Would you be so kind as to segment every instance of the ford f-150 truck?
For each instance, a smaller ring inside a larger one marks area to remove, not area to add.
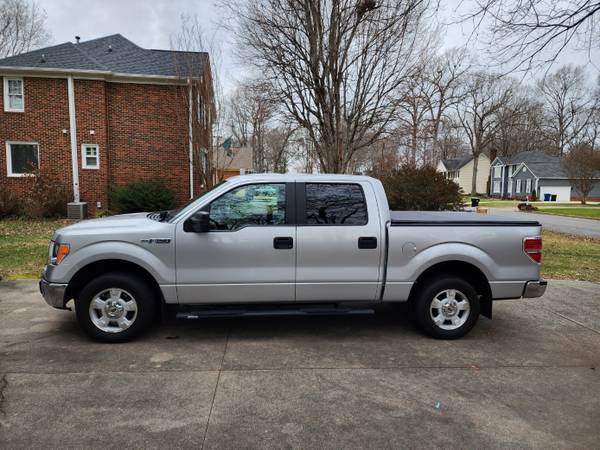
[[[172,312],[187,318],[267,314],[310,314],[353,313],[385,302],[410,302],[420,328],[431,337],[452,339],[463,336],[472,329],[481,314],[491,319],[493,300],[542,296],[548,284],[539,276],[542,252],[541,225],[535,221],[515,221],[467,212],[390,212],[383,185],[373,177],[344,175],[263,175],[232,177],[178,210],[120,215],[83,221],[58,230],[50,242],[48,262],[42,273],[39,287],[48,305],[68,310],[67,303],[73,299],[77,320],[85,332],[95,339],[111,342],[129,340],[150,327],[157,315]]]

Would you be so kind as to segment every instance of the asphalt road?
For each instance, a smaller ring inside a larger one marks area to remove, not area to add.
[[[515,211],[510,208],[490,208],[490,214],[517,218],[520,219],[527,219],[536,220],[540,222],[544,228],[554,231],[571,234],[596,238],[600,239],[600,220],[577,218],[544,214],[528,213]]]
[[[114,346],[90,342],[78,329],[71,312],[53,310],[44,304],[34,282],[0,282],[0,448],[208,448],[413,448],[417,447],[504,448],[598,448],[600,433],[600,284],[581,282],[552,282],[544,299],[496,302],[493,321],[482,319],[470,336],[458,341],[438,341],[423,337],[397,309],[382,309],[376,316],[348,317],[221,319],[169,323],[161,326],[139,341]]]

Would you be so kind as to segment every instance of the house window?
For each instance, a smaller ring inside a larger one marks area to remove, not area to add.
[[[82,169],[99,169],[99,146],[95,144],[82,144],[81,150],[82,152]]]
[[[29,176],[35,173],[39,168],[39,143],[17,142],[6,142],[7,168],[7,175],[10,177],[16,177]]]
[[[509,167],[508,165],[508,172],[509,176],[512,176],[513,174],[514,166],[510,165]]]
[[[518,179],[517,181],[516,179],[516,187],[515,191],[516,193],[520,193],[521,192],[521,188],[522,180]]]
[[[24,112],[24,99],[23,78],[4,78],[4,110],[7,112]]]
[[[508,193],[511,194],[512,192],[512,186],[513,184],[512,179],[509,179],[508,184]]]
[[[495,166],[493,172],[493,177],[496,178],[500,178],[501,176],[501,167],[499,166]]]
[[[527,179],[526,182],[526,193],[531,193],[532,180],[531,179]]]
[[[493,193],[500,193],[500,182],[498,181],[494,181],[493,184]]]

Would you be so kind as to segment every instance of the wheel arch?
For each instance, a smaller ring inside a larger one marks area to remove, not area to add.
[[[84,266],[77,271],[71,279],[65,291],[64,302],[66,303],[72,299],[76,299],[84,286],[90,281],[98,276],[113,272],[133,274],[144,280],[151,288],[153,292],[162,305],[165,305],[165,299],[158,283],[152,274],[143,267],[133,262],[121,259],[106,259],[92,262]]]
[[[463,279],[473,286],[480,298],[481,314],[491,319],[492,317],[492,294],[488,279],[482,271],[476,266],[468,262],[457,260],[451,260],[437,263],[429,267],[420,274],[411,288],[408,301],[412,300],[420,287],[429,280],[437,278],[444,275],[451,275]]]

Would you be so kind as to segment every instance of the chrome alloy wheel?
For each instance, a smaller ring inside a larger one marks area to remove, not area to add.
[[[95,295],[90,303],[89,309],[89,313],[92,323],[99,329],[104,332],[111,333],[118,333],[127,329],[135,322],[138,312],[138,306],[134,297],[128,292],[119,288],[106,289]]]
[[[430,316],[436,326],[444,330],[455,330],[464,325],[468,318],[470,313],[470,305],[468,297],[460,291],[453,289],[446,289],[435,296],[432,301],[430,307]]]

